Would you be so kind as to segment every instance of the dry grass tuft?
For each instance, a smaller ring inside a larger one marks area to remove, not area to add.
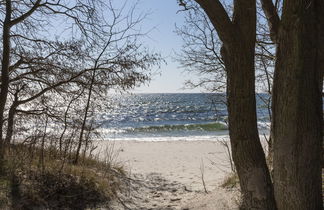
[[[226,177],[221,185],[221,187],[229,189],[232,188],[238,187],[239,183],[239,181],[237,173],[232,173],[230,174]]]

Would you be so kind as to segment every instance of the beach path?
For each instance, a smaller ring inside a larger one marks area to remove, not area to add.
[[[237,193],[220,188],[219,186],[230,171],[230,165],[225,147],[219,141],[121,141],[107,142],[103,140],[97,148],[103,148],[106,146],[113,147],[117,160],[121,162],[132,176],[137,182],[132,184],[132,189],[130,195],[132,202],[128,201],[126,202],[133,209],[231,209],[235,209],[235,201]],[[206,195],[202,180],[203,174],[206,189],[208,193]]]

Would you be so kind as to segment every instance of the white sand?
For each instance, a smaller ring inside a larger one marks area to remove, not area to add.
[[[133,203],[124,202],[132,209],[208,209],[212,210],[223,209],[236,209],[237,192],[230,192],[219,187],[222,182],[230,171],[230,166],[227,155],[226,148],[220,143],[216,141],[161,141],[157,142],[141,141],[114,141],[114,143],[105,141],[101,141],[98,148],[104,148],[106,144],[114,148],[115,154],[118,153],[117,159],[123,163],[137,181],[143,184],[134,185],[137,192],[129,195],[133,199]],[[206,195],[202,182],[202,172],[204,179],[208,193]]]

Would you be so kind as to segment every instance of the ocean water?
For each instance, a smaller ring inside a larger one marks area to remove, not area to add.
[[[111,109],[107,112],[96,115],[98,124],[100,125],[98,130],[102,135],[104,139],[125,140],[150,140],[154,141],[169,140],[212,140],[218,137],[228,135],[227,116],[228,115],[225,103],[225,94],[219,94],[203,93],[181,94],[146,94],[124,95],[115,95],[105,101]],[[264,133],[268,132],[269,118],[268,110],[264,101],[257,97],[257,110],[259,130]],[[263,99],[269,97],[265,94],[261,94]]]

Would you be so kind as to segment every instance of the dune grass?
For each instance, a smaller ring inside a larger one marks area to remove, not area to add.
[[[5,158],[5,172],[0,178],[0,209],[82,209],[100,206],[109,206],[109,202],[116,199],[121,188],[122,183],[125,176],[122,166],[106,160],[99,160],[99,158],[92,155],[82,156],[78,164],[72,164],[75,153],[63,154],[54,148],[49,148],[42,150],[36,147],[31,147],[22,145],[12,145],[7,148]]]
[[[229,189],[231,188],[238,187],[239,183],[239,181],[237,173],[230,173],[224,180],[222,184],[221,183],[221,187]]]

